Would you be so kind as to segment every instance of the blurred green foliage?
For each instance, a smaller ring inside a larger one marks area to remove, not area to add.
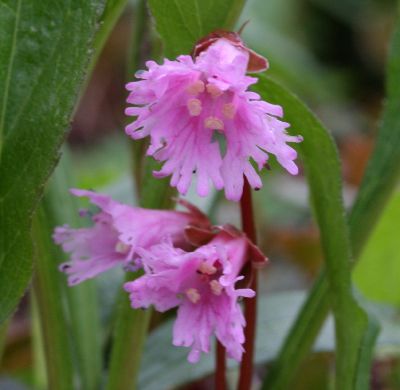
[[[398,244],[399,234],[400,208],[400,193],[395,193],[386,206],[385,210],[364,249],[359,261],[354,270],[354,280],[356,285],[365,296],[372,300],[384,303],[393,304],[400,308],[400,252]]]

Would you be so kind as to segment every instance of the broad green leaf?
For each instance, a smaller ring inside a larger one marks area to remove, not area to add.
[[[73,0],[59,2],[43,1],[8,0],[0,2],[0,107],[0,146],[1,150],[0,177],[0,323],[14,310],[30,279],[32,263],[32,246],[29,232],[32,214],[42,193],[44,184],[51,173],[58,158],[58,149],[65,136],[71,114],[90,54],[90,42],[96,29],[98,17],[104,5],[104,0],[79,1]]]
[[[164,388],[175,388],[186,383],[196,380],[212,373],[214,369],[214,356],[212,350],[208,355],[203,354],[199,362],[194,365],[187,362],[188,348],[182,347],[176,347],[172,345],[172,338],[173,318],[155,329],[148,338],[143,358],[143,365],[140,372],[138,388],[142,390],[156,390]],[[257,343],[255,360],[257,364],[273,361],[279,350],[292,323],[306,298],[305,292],[301,291],[286,292],[264,295],[260,297],[258,304],[257,339],[263,341]],[[400,348],[400,329],[396,318],[399,313],[391,308],[368,304],[367,309],[379,317],[382,328],[377,344],[379,351],[391,350]],[[316,352],[330,352],[335,350],[335,342],[333,318],[329,317],[326,322],[312,349]],[[232,360],[228,360],[228,367],[235,370],[238,365]]]
[[[376,301],[400,305],[400,253],[398,245],[399,234],[400,208],[400,193],[396,193],[389,202],[372,235],[364,249],[356,266],[354,272],[354,280],[356,285],[366,297]]]
[[[164,42],[166,56],[174,57],[180,54],[188,54],[192,49],[196,41],[213,31],[219,29],[232,29],[244,5],[245,0],[173,0],[169,1],[159,0],[149,0],[151,12],[155,19],[156,27]]]
[[[382,211],[386,201],[394,189],[400,174],[398,161],[400,150],[400,116],[399,103],[400,91],[398,87],[400,74],[400,28],[398,24],[392,42],[387,70],[387,99],[375,149],[369,163],[358,195],[349,219],[350,234],[355,258],[359,256],[360,252]],[[266,382],[271,388],[282,388],[286,385],[309,351],[327,315],[330,306],[326,271],[322,272],[311,290],[309,295],[289,333],[274,365],[273,369]]]
[[[357,303],[352,294],[350,272],[350,260],[351,256],[348,230],[342,197],[341,173],[338,155],[334,142],[328,132],[309,110],[295,97],[289,93],[282,87],[262,75],[254,89],[260,93],[263,99],[273,103],[283,105],[285,112],[285,118],[291,125],[296,134],[300,134],[304,137],[304,141],[298,145],[299,154],[304,164],[305,172],[309,186],[311,201],[320,231],[321,243],[324,254],[328,283],[328,291],[335,319],[337,349],[336,360],[336,385],[338,389],[353,389],[359,379],[358,375],[365,375],[358,371],[363,357],[358,353],[361,348],[368,350],[368,346],[363,343],[365,337],[369,336],[369,331],[375,329],[372,323],[370,324],[367,316]]]

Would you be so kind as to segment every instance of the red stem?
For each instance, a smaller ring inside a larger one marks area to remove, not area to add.
[[[218,390],[226,390],[226,374],[225,376],[226,368],[226,351],[222,344],[218,341],[216,343],[216,362],[215,385],[215,389]]]
[[[238,387],[238,390],[249,390],[251,386],[253,374],[253,363],[255,339],[257,295],[253,298],[245,299],[245,312],[246,326],[244,330],[245,336],[244,350],[245,350],[240,368],[240,375]],[[247,179],[245,179],[242,198],[240,202],[241,208],[242,228],[244,232],[253,243],[256,243],[256,234],[252,202],[251,189]],[[252,269],[252,278],[250,288],[254,290],[257,294],[257,274],[255,269]]]

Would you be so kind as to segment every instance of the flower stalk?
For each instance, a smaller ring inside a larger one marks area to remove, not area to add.
[[[252,267],[251,283],[249,287],[256,292],[256,296],[250,299],[245,299],[245,314],[246,326],[244,330],[245,336],[244,350],[245,350],[240,368],[240,374],[238,388],[240,390],[246,390],[250,389],[253,375],[253,369],[256,323],[257,307],[257,270]],[[256,234],[252,201],[251,188],[246,178],[245,179],[242,196],[240,201],[241,211],[242,227],[243,231],[252,242],[256,245]]]
[[[226,351],[224,346],[218,341],[216,343],[216,361],[215,384],[215,389],[219,389],[224,390],[226,389]]]

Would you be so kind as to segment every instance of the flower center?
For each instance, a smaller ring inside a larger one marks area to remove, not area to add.
[[[233,119],[236,114],[236,106],[232,103],[225,103],[225,101],[231,99],[231,92],[220,89],[217,85],[210,83],[206,83],[201,80],[197,80],[190,84],[186,89],[187,94],[189,95],[186,104],[189,115],[193,117],[199,117],[201,114],[201,119],[205,128],[217,131],[221,131],[225,129],[224,119]]]
[[[185,291],[186,297],[193,303],[198,303],[201,297],[199,290],[200,289],[201,293],[207,293],[207,290],[213,294],[219,296],[222,292],[224,288],[218,280],[221,275],[221,270],[218,261],[211,264],[208,262],[204,261],[199,264],[197,271],[201,283],[201,287],[197,288],[190,288]]]

